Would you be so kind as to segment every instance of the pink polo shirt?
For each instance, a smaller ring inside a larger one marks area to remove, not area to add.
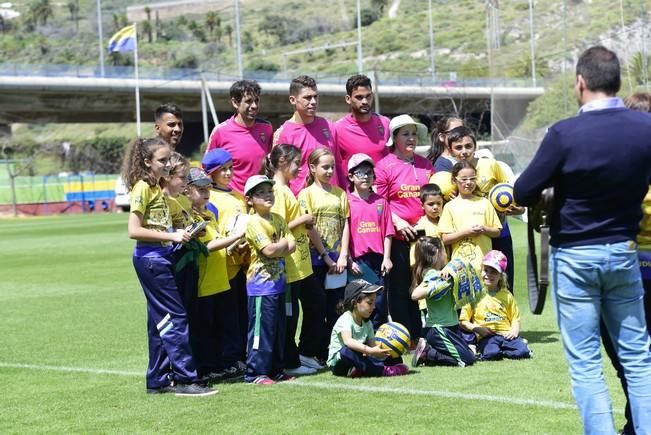
[[[353,154],[360,153],[364,153],[370,156],[374,162],[379,162],[390,150],[385,146],[390,134],[389,121],[387,117],[372,113],[371,118],[366,122],[361,123],[350,113],[335,123],[335,132],[338,152],[337,165],[340,179],[346,178],[348,161]]]
[[[295,122],[290,119],[281,125],[274,135],[274,145],[281,144],[292,144],[298,147],[301,151],[301,169],[296,179],[290,181],[289,186],[292,191],[296,196],[305,186],[305,181],[309,174],[309,170],[307,162],[310,153],[319,147],[324,146],[331,149],[336,159],[337,155],[333,124],[327,119],[320,117],[315,117],[314,121],[309,124],[304,124]],[[336,169],[330,184],[339,185]]]
[[[409,222],[413,227],[424,213],[419,197],[421,187],[428,182],[434,170],[430,160],[415,154],[413,164],[400,160],[395,154],[390,153],[377,163],[375,170],[377,193],[387,199],[391,211],[401,218]],[[395,238],[401,238],[401,234],[397,233]]]
[[[273,131],[272,125],[267,120],[257,119],[253,126],[249,128],[236,122],[234,116],[216,126],[211,134],[206,152],[216,148],[223,148],[231,154],[233,161],[233,177],[229,187],[243,194],[245,183],[250,176],[259,174],[264,158],[271,150]]]
[[[395,233],[391,218],[391,214],[386,199],[372,192],[367,201],[349,192],[348,197],[350,212],[350,244],[349,248],[350,256],[355,259],[367,253],[373,253],[384,254],[384,241],[385,237],[393,237]]]

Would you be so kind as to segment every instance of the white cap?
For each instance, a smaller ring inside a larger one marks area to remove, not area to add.
[[[271,179],[264,175],[254,175],[249,178],[246,182],[244,190],[245,196],[250,196],[250,191],[259,185],[264,183],[268,183],[271,185],[275,184],[275,181]]]
[[[358,153],[351,156],[351,157],[348,161],[348,172],[349,172],[361,164],[365,162],[369,163],[370,165],[374,167],[374,162],[371,157],[366,154],[362,153]]]

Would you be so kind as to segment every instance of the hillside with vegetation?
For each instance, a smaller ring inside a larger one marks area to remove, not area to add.
[[[625,94],[644,84],[650,76],[645,37],[651,0],[557,0],[534,2],[535,65],[538,84],[546,86],[547,94],[531,105],[524,125],[533,131],[575,110],[569,82],[560,80],[565,70],[570,77],[576,55],[590,44],[602,43],[618,51],[626,67]],[[357,46],[326,48],[336,44],[357,42],[356,2],[352,0],[311,1],[305,0],[240,0],[242,61],[246,76],[285,79],[302,72],[321,78],[343,78],[357,71]],[[498,8],[488,6],[498,4],[498,0],[432,0],[435,82],[462,82],[488,78],[520,80],[531,83],[529,0],[500,1]],[[17,19],[0,21],[0,68],[25,64],[84,65],[99,68],[96,0],[26,0],[12,6],[22,15]],[[236,76],[235,25],[233,2],[225,0],[215,11],[200,14],[181,8],[174,18],[158,19],[153,6],[145,10],[147,17],[138,23],[140,68],[185,68],[229,76]],[[363,67],[383,80],[419,80],[432,83],[428,0],[361,0]],[[70,128],[59,126],[15,126],[12,141],[33,144],[61,141],[83,142],[124,130],[122,125],[107,124]],[[144,3],[131,0],[104,0],[102,6],[102,26],[104,33],[104,48],[113,33],[127,24],[127,7]],[[106,66],[131,66],[134,60],[130,53],[105,54]],[[290,54],[310,48],[310,52]]]

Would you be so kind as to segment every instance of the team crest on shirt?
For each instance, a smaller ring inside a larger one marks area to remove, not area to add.
[[[384,204],[382,203],[378,203],[376,206],[378,215],[380,215],[381,216],[384,210]]]
[[[322,128],[322,132],[324,136],[327,140],[330,140],[330,133],[328,129],[328,128],[323,127],[325,128]]]
[[[380,137],[384,137],[385,133],[385,130],[383,125],[382,124],[378,124],[378,133]]]
[[[260,139],[262,143],[266,143],[266,134],[263,132],[261,132],[259,136],[260,136]]]

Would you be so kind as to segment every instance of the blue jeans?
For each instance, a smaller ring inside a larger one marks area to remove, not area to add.
[[[651,354],[649,347],[651,343],[648,335],[643,304],[643,291],[636,249],[634,242],[564,248],[553,248],[550,261],[555,309],[570,371],[573,393],[580,412],[586,434],[604,433],[615,434],[610,397],[604,380],[600,349],[600,318],[603,318],[625,373],[629,388],[629,396],[635,429],[638,434],[651,434]]]

